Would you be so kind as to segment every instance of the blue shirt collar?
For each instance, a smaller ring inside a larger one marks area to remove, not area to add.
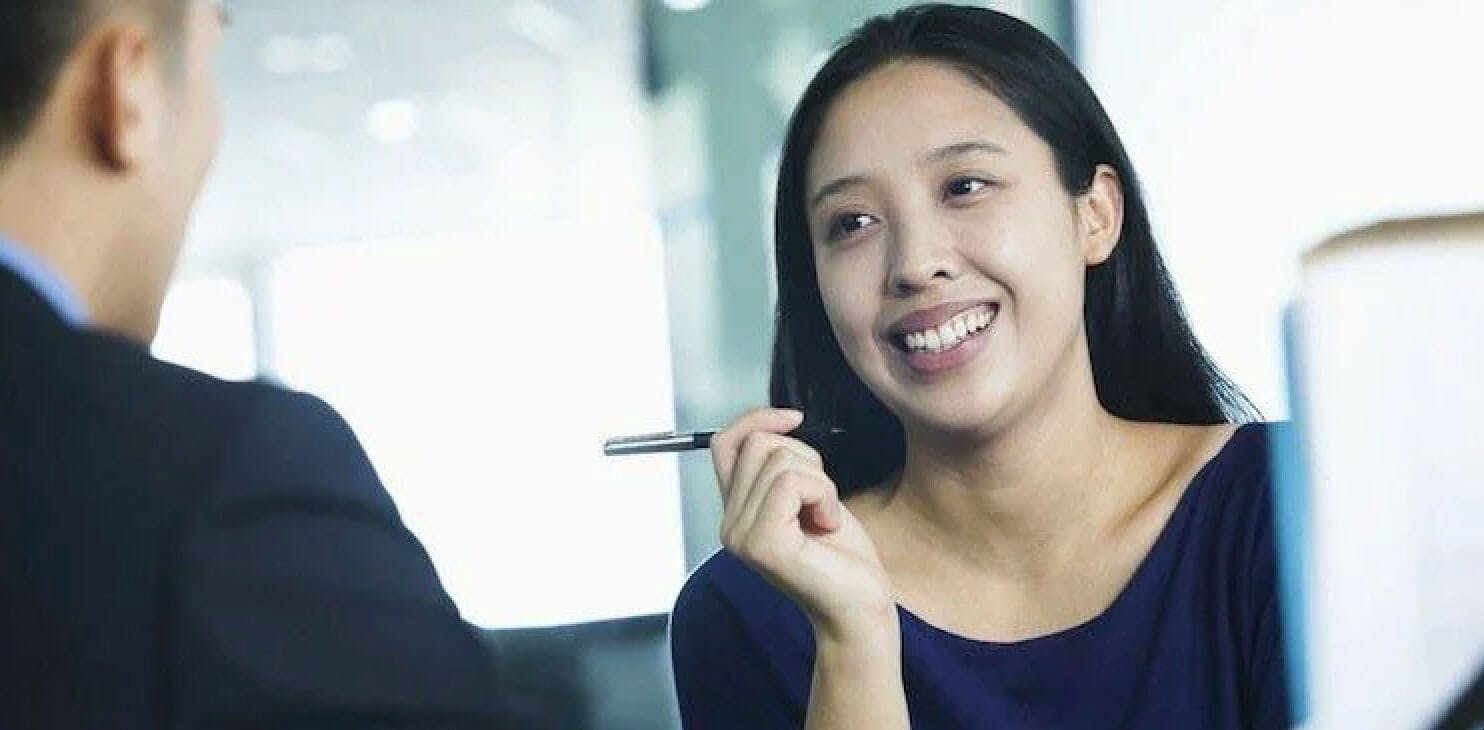
[[[68,324],[75,327],[85,326],[89,319],[86,309],[74,290],[55,269],[29,250],[0,235],[0,266],[13,272],[34,289],[45,299]]]

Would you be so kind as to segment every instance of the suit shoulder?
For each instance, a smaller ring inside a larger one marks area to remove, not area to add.
[[[56,377],[74,388],[73,392],[91,399],[90,406],[110,402],[118,407],[104,410],[104,415],[157,419],[184,412],[195,423],[223,418],[235,421],[250,401],[272,387],[261,383],[226,381],[192,369],[157,359],[142,347],[104,333],[85,332],[76,338],[70,352],[60,352]]]
[[[209,471],[240,470],[260,476],[274,469],[345,469],[347,478],[371,476],[370,466],[348,425],[330,405],[318,397],[263,381],[229,381],[154,358],[145,349],[105,334],[83,333],[72,352],[59,353],[64,364],[51,378],[50,402],[76,409],[73,422],[89,421],[121,436],[117,439],[143,451],[166,450],[180,455],[173,460],[193,460]]]
[[[239,425],[261,420],[278,421],[285,416],[291,421],[307,421],[328,426],[337,426],[343,422],[329,405],[317,397],[262,380],[229,381],[189,368],[157,359],[142,348],[104,334],[88,333],[84,338],[85,368],[78,368],[83,378],[95,384],[91,389],[95,394],[114,395],[122,391],[133,395],[117,402],[132,405],[127,410],[142,416],[176,414],[193,423],[226,418]]]

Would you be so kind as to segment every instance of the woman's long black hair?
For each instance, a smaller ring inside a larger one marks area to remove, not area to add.
[[[830,329],[817,282],[805,202],[807,162],[828,109],[846,86],[892,61],[915,59],[941,62],[968,74],[1010,107],[1052,148],[1063,187],[1073,196],[1088,191],[1099,163],[1116,169],[1124,190],[1124,218],[1121,236],[1110,258],[1086,272],[1084,315],[1096,392],[1104,409],[1131,420],[1208,425],[1256,418],[1255,409],[1237,387],[1214,365],[1191,331],[1170,277],[1157,250],[1137,177],[1111,121],[1081,73],[1054,42],[1026,23],[989,9],[924,3],[870,19],[845,39],[808,86],[790,121],[782,155],[776,205],[775,233],[778,297],[770,392],[772,405],[802,409],[810,420],[844,429],[844,435],[821,445],[827,468],[844,493],[883,481],[902,467],[906,453],[902,425],[853,373]]]

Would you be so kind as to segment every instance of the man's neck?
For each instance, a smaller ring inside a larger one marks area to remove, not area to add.
[[[134,298],[127,282],[121,282],[113,260],[119,211],[115,200],[109,195],[107,184],[90,179],[85,171],[65,161],[44,162],[23,151],[0,163],[0,231],[15,244],[22,247],[57,275],[77,298],[93,326],[142,341],[150,338],[135,322],[139,319],[125,303]]]

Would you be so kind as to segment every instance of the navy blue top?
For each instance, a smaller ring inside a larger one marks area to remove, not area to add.
[[[1050,635],[1011,643],[978,642],[941,630],[900,608],[904,679],[913,728],[1200,728],[1204,730],[1286,728],[1290,723],[1279,630],[1267,453],[1268,425],[1244,425],[1191,482],[1142,564],[1110,607],[1090,622]],[[803,613],[785,596],[733,555],[721,550],[693,573],[676,601],[671,624],[672,653],[681,713],[686,728],[707,730],[801,728],[806,715],[814,652],[812,631]]]

